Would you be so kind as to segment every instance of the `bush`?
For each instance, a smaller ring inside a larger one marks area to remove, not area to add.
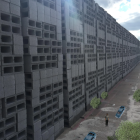
[[[128,121],[125,121],[121,122],[121,123],[117,129],[115,135],[118,140],[140,140],[140,122],[136,122],[134,123]]]
[[[134,98],[136,102],[139,102],[140,100],[140,90],[138,88],[138,90],[134,92],[133,96],[133,100]]]
[[[101,103],[101,102],[100,98],[95,97],[91,100],[90,105],[94,108],[92,109],[96,109]]]
[[[101,95],[102,99],[105,99],[108,95],[108,93],[107,92],[103,92]]]
[[[116,136],[108,136],[107,139],[110,140],[116,140]]]

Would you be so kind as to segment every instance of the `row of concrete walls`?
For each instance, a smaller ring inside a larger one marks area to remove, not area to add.
[[[138,40],[124,28],[118,24],[114,18],[110,16],[107,12],[92,0],[68,0],[70,1],[62,0],[0,0],[0,84],[0,139],[11,140],[53,140],[64,130],[64,126],[70,126],[79,119],[80,116],[84,114],[84,112],[90,108],[90,102],[93,97],[100,97],[103,91],[109,91],[117,82],[131,71],[137,64],[139,60],[139,50],[140,44]]]

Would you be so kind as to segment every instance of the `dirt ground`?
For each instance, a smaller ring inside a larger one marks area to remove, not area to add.
[[[91,131],[95,132],[97,136],[96,140],[107,140],[107,136],[112,136],[115,132],[115,131],[118,127],[121,121],[125,121],[128,120],[133,122],[140,121],[140,103],[136,103],[133,98],[133,93],[138,89],[140,89],[140,62],[135,68],[135,69],[128,74],[125,78],[120,81],[113,87],[109,93],[109,95],[106,100],[102,100],[102,103],[98,109],[91,109],[84,114],[84,119],[80,119],[70,128],[65,128],[64,132],[55,140],[83,140],[90,131]],[[115,115],[117,111],[121,105],[125,106],[126,108],[123,114],[120,119],[115,118]],[[107,112],[109,115],[109,124],[107,128],[105,125],[105,116]]]

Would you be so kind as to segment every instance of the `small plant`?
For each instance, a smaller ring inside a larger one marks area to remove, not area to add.
[[[110,140],[117,140],[116,137],[117,136],[108,136],[107,139]]]
[[[96,109],[101,103],[101,102],[100,98],[95,97],[91,100],[90,105],[94,108],[92,109]]]
[[[140,89],[138,89],[138,90],[134,92],[133,96],[133,100],[134,98],[136,102],[139,102],[140,100]]]
[[[105,99],[108,95],[108,93],[107,92],[103,92],[101,95],[102,99]]]
[[[114,138],[115,137],[111,136],[106,137],[109,139],[107,140],[114,140]]]

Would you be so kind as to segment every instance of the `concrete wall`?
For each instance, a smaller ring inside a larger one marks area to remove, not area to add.
[[[61,0],[48,1],[44,0],[0,0],[0,84],[0,139],[13,140],[53,140],[64,131],[64,126],[70,126],[76,122],[90,107],[90,102],[93,97],[100,97],[102,92],[108,91],[121,79],[134,69],[140,59],[140,41],[123,27],[110,15],[93,0],[88,1],[81,0],[73,2]]]

